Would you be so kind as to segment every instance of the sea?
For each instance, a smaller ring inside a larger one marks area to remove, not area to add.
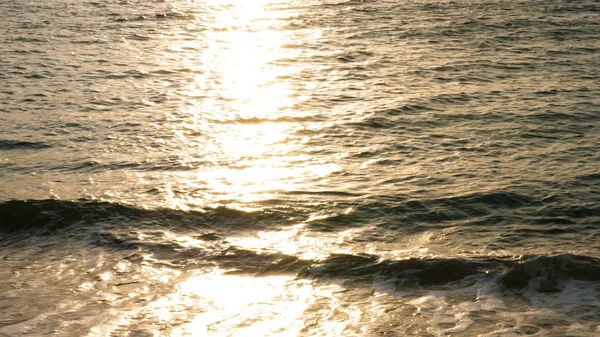
[[[3,0],[0,5],[0,336],[148,337],[395,336],[600,336],[600,0]]]

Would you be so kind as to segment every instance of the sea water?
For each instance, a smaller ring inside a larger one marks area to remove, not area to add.
[[[0,4],[0,336],[600,336],[600,2],[593,0],[338,1],[334,0],[12,0]]]

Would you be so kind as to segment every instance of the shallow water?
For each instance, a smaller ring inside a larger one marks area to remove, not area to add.
[[[600,1],[348,1],[288,0],[44,1],[18,0],[0,4],[0,189],[0,335],[9,336],[587,336],[600,335],[600,193]]]

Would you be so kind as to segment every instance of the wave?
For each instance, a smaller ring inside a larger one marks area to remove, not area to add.
[[[176,11],[169,11],[167,12],[154,13],[146,14],[141,14],[128,17],[123,16],[119,16],[114,18],[109,19],[110,22],[120,22],[137,21],[160,20],[187,20],[195,18],[193,15]]]
[[[294,274],[298,277],[304,278],[346,282],[354,284],[371,284],[382,278],[393,280],[397,290],[419,287],[429,288],[442,286],[448,288],[462,287],[473,284],[482,279],[486,279],[497,284],[503,291],[518,292],[528,291],[547,292],[561,292],[566,282],[571,280],[593,282],[600,282],[600,259],[593,257],[569,254],[553,255],[536,255],[517,257],[493,258],[486,257],[474,258],[414,258],[403,260],[389,260],[373,255],[334,254],[323,260],[318,261],[301,259],[296,257],[278,253],[268,254],[233,248],[213,259],[220,266],[231,270],[231,273],[248,273],[256,275],[275,274]]]
[[[36,228],[51,232],[57,229],[80,225],[92,225],[134,223],[184,228],[224,226],[228,228],[237,224],[258,228],[267,227],[271,224],[283,225],[289,222],[289,214],[278,211],[266,210],[254,212],[244,212],[223,207],[206,209],[198,211],[186,211],[164,208],[145,209],[130,205],[90,200],[12,200],[0,203],[0,232],[12,232]],[[354,205],[354,211],[348,214],[340,214],[317,219],[307,222],[309,229],[329,231],[377,223],[383,219],[388,226],[404,226],[410,223],[435,223],[498,215],[495,213],[536,205],[540,202],[528,196],[504,191],[496,191],[488,193],[476,193],[467,195],[436,199],[416,200],[400,197],[388,202],[376,202]],[[577,217],[596,214],[590,210],[577,207],[559,212],[555,209],[546,209],[547,215],[556,218],[566,215]],[[357,198],[362,195],[337,191],[288,191],[287,195],[322,195]],[[296,212],[293,216],[300,222],[305,215]]]
[[[191,245],[182,245],[178,242],[161,240],[156,241],[140,240],[135,236],[124,234],[122,238],[113,234],[105,234],[102,246],[113,245],[120,249],[128,249],[138,252],[148,252],[161,263],[183,268],[210,265],[227,271],[228,274],[239,274],[255,276],[280,275],[292,275],[299,278],[368,287],[385,279],[394,284],[393,288],[399,291],[414,289],[456,289],[472,286],[481,281],[496,284],[503,292],[512,293],[536,292],[545,293],[562,291],[569,281],[600,282],[600,258],[589,256],[572,254],[507,256],[483,256],[429,257],[401,259],[389,259],[373,254],[331,254],[324,258],[307,259],[302,257],[271,250],[254,250],[232,245],[225,236],[212,232],[196,231],[197,244]]]
[[[11,150],[34,149],[41,149],[53,147],[49,144],[44,142],[31,142],[27,141],[9,140],[0,140],[0,150]]]
[[[27,231],[34,229],[44,233],[51,233],[61,229],[84,227],[95,227],[107,225],[111,227],[117,226],[125,228],[130,225],[134,224],[136,228],[147,226],[153,226],[173,229],[208,228],[220,229],[251,228],[260,228],[273,222],[286,223],[283,215],[276,212],[245,212],[223,207],[212,208],[201,211],[186,211],[164,208],[146,209],[128,205],[100,201],[80,200],[71,201],[55,200],[10,200],[0,204],[0,233],[11,233]]]
[[[256,276],[292,274],[300,278],[323,280],[340,283],[362,284],[368,286],[383,278],[393,282],[397,290],[417,288],[459,288],[472,285],[484,279],[496,284],[505,292],[515,293],[530,291],[545,293],[562,291],[568,281],[600,282],[600,259],[594,257],[570,254],[550,255],[535,255],[514,257],[426,258],[413,258],[402,260],[383,259],[375,255],[334,254],[322,260],[308,260],[276,252],[268,253],[230,247],[219,253],[203,257],[232,274],[248,274]],[[172,249],[180,254],[184,254],[176,249]]]
[[[600,282],[600,259],[596,257],[571,254],[515,256],[473,256],[413,258],[396,260],[370,254],[331,254],[324,258],[309,259],[272,250],[255,250],[237,246],[227,238],[241,231],[253,233],[285,224],[289,220],[281,213],[267,211],[245,212],[222,207],[197,211],[185,211],[169,209],[146,209],[121,204],[83,200],[68,201],[54,200],[13,200],[0,203],[0,234],[10,241],[11,234],[54,234],[72,236],[82,230],[86,244],[110,250],[130,251],[134,254],[150,254],[156,259],[177,268],[197,267],[203,265],[212,265],[236,273],[257,275],[287,274],[301,278],[370,285],[383,277],[394,283],[396,289],[431,288],[453,289],[472,285],[484,279],[497,284],[503,291],[514,292],[534,291],[541,292],[561,292],[568,281]],[[516,195],[487,194],[453,198],[451,202],[476,199],[483,203],[511,207],[532,202],[529,198]],[[193,237],[195,244],[190,244],[171,239],[163,234],[167,231]],[[349,214],[339,221],[350,223],[356,220]],[[420,208],[420,204],[409,202],[404,207]],[[146,233],[142,239],[138,233]]]
[[[228,124],[245,124],[250,125],[268,123],[297,123],[324,122],[328,119],[323,115],[316,114],[312,115],[301,115],[295,116],[291,115],[287,115],[272,117],[246,117],[248,118],[237,116],[230,118],[207,118],[212,123],[227,125]]]
[[[378,223],[382,226],[389,229],[416,229],[415,225],[422,224],[441,224],[456,221],[467,221],[471,224],[487,225],[493,225],[498,223],[497,219],[510,220],[521,208],[525,214],[535,214],[542,211],[538,208],[542,203],[533,197],[509,191],[500,191],[481,192],[443,198],[417,200],[406,197],[398,197],[385,202],[377,201],[360,205],[354,207],[354,211],[348,214],[340,214],[308,222],[311,229],[328,231],[339,230],[345,227],[367,225]],[[562,213],[556,212],[549,213],[547,208],[544,215],[555,218],[560,218]]]
[[[334,255],[304,271],[304,275],[309,275],[314,277],[337,278],[386,276],[397,279],[399,284],[427,286],[448,284],[471,277],[495,279],[497,283],[505,289],[518,290],[533,289],[543,292],[556,292],[561,290],[562,283],[569,280],[600,282],[600,259],[592,257],[569,254],[551,256],[537,255],[514,258],[488,258],[472,259],[450,258],[432,259],[382,260],[376,256]]]
[[[280,275],[292,275],[298,278],[369,287],[385,279],[394,284],[393,288],[399,291],[414,289],[456,289],[472,286],[481,281],[496,284],[503,292],[512,293],[536,292],[545,293],[562,291],[569,281],[600,282],[600,259],[596,257],[572,254],[508,256],[431,257],[400,259],[387,259],[371,254],[332,254],[322,259],[308,259],[276,251],[247,249],[230,244],[226,238],[214,233],[204,233],[195,237],[202,243],[183,246],[176,242],[162,241],[141,241],[132,236],[125,240],[112,235],[105,235],[104,245],[110,242],[106,238],[112,238],[112,242],[118,249],[127,249],[138,252],[149,252],[161,263],[183,268],[209,265],[226,270],[228,274],[239,274],[255,276]]]

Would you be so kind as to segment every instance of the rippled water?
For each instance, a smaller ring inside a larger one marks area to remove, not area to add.
[[[19,0],[0,2],[0,252],[0,335],[14,336],[600,336],[600,74],[600,2],[593,0],[565,1],[474,1],[194,0],[131,1]]]

